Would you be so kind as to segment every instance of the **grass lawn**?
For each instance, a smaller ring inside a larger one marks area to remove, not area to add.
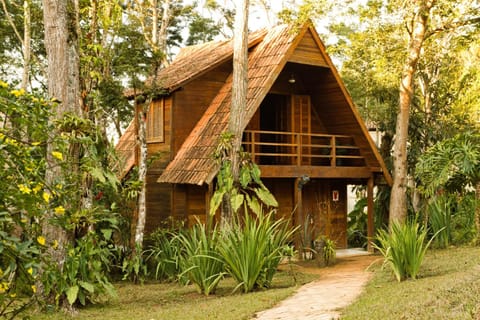
[[[48,320],[59,319],[133,319],[157,320],[166,319],[170,320],[183,319],[219,319],[226,320],[251,319],[255,312],[269,308],[292,294],[300,285],[316,279],[318,275],[295,273],[297,283],[296,285],[291,273],[287,271],[277,272],[271,289],[247,294],[236,293],[232,294],[235,284],[232,279],[225,279],[221,281],[216,293],[208,297],[198,294],[193,286],[185,286],[169,283],[147,283],[143,285],[135,285],[128,283],[116,283],[118,297],[104,304],[99,304],[80,309],[77,314],[72,316],[61,313],[40,314],[31,315],[32,319]]]
[[[377,270],[373,279],[367,286],[366,290],[355,303],[349,306],[342,314],[342,319],[383,319],[480,319],[480,248],[452,248],[444,250],[430,250],[427,254],[418,279],[398,283],[388,269],[382,270]]]

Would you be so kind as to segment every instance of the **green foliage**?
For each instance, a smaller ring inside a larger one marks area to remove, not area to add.
[[[319,267],[323,267],[331,265],[336,262],[336,246],[334,241],[330,239],[326,236],[318,236],[314,242],[314,246],[315,258]]]
[[[477,132],[465,132],[458,134],[452,138],[444,140],[436,144],[425,152],[420,158],[416,167],[416,176],[420,179],[421,183],[420,190],[428,195],[433,195],[440,189],[444,188],[450,192],[457,191],[461,191],[469,184],[473,185],[480,180],[480,134]]]
[[[277,270],[278,265],[282,258],[288,253],[292,253],[289,246],[291,238],[295,231],[291,229],[287,220],[281,219],[274,221],[272,213],[266,215],[262,214],[252,217],[246,209],[242,219],[237,219],[231,227],[222,231],[222,239],[219,249],[222,257],[225,262],[225,266],[226,272],[234,278],[238,284],[236,289],[241,288],[246,293],[259,288],[268,288],[271,284],[273,277]]]
[[[356,202],[354,207],[352,211],[348,213],[347,228],[347,239],[349,246],[356,247],[366,247],[367,243],[367,215],[365,209],[367,206],[367,200],[365,197],[360,199]]]
[[[38,275],[40,255],[43,245],[51,245],[43,243],[39,222],[45,211],[59,207],[50,202],[44,188],[54,190],[54,186],[45,186],[44,178],[46,163],[45,159],[46,151],[46,146],[52,126],[48,122],[51,110],[52,104],[38,97],[13,88],[4,82],[0,80],[0,169],[0,245],[0,315],[12,317],[20,310],[33,302],[36,289],[35,282]]]
[[[329,238],[325,238],[324,240],[323,253],[323,257],[325,262],[327,266],[335,263],[336,259],[336,249],[335,242]]]
[[[148,275],[148,270],[146,260],[144,257],[144,253],[140,244],[136,243],[136,247],[128,256],[124,258],[122,265],[123,280],[129,280],[135,283],[143,283],[145,279]]]
[[[456,209],[455,213],[452,218],[452,241],[455,245],[459,245],[471,243],[474,239],[476,235],[475,220],[475,210],[478,203],[473,192],[463,195],[458,195],[455,197],[456,201]]]
[[[112,234],[116,227],[117,220],[111,212],[107,211],[99,211],[90,217],[96,221],[90,221],[90,223],[103,227],[97,231],[85,230],[85,234],[77,238],[75,242],[67,246],[66,251],[67,253],[64,264],[60,266],[51,262],[49,254],[44,256],[44,263],[45,269],[42,275],[42,282],[45,290],[45,294],[55,296],[54,303],[58,306],[65,301],[72,305],[91,303],[95,303],[100,295],[107,294],[111,296],[115,296],[115,291],[113,286],[110,282],[110,271],[112,256]],[[79,231],[83,229],[81,223],[77,223],[75,228]]]
[[[246,153],[241,152],[241,162],[239,174],[239,181],[237,185],[233,179],[231,163],[229,159],[233,137],[232,133],[224,133],[220,138],[220,142],[215,152],[214,157],[219,163],[220,168],[217,177],[216,189],[210,201],[210,215],[214,215],[227,194],[230,199],[233,212],[237,212],[240,207],[246,202],[250,210],[258,215],[262,213],[262,204],[268,208],[273,207],[277,207],[278,203],[274,197],[260,179],[261,172],[258,166],[252,162],[250,156]]]
[[[43,294],[52,296],[53,302],[46,299],[38,302],[58,304],[84,304],[94,301],[99,294],[112,293],[113,289],[109,282],[110,253],[113,234],[117,229],[119,219],[114,212],[116,207],[105,195],[115,193],[118,187],[118,181],[109,166],[112,157],[101,136],[91,121],[68,114],[56,123],[50,123],[49,118],[56,105],[39,97],[12,88],[0,80],[0,121],[4,124],[0,130],[0,189],[0,228],[1,246],[0,269],[3,289],[1,303],[2,310],[15,313],[17,309],[33,301],[37,283],[41,282]],[[48,143],[57,146],[50,152],[54,162],[49,164],[62,168],[69,175],[57,175],[51,184],[46,184],[45,177],[47,165],[47,148]],[[59,239],[46,240],[45,231],[41,229],[42,224],[54,225],[64,230],[71,241],[62,247]],[[53,263],[53,255],[62,255],[65,251],[66,255],[63,264]],[[86,199],[92,200],[89,206],[84,205]],[[44,273],[39,277],[41,269]],[[81,161],[71,161],[76,158]]]
[[[415,280],[418,274],[426,252],[429,246],[436,234],[426,243],[426,239],[428,232],[425,228],[420,226],[416,221],[409,221],[402,224],[396,222],[392,224],[390,232],[383,229],[378,232],[377,239],[380,244],[374,244],[374,247],[379,250],[384,257],[384,266],[388,266],[392,271],[399,282],[409,277]]]
[[[187,231],[178,235],[179,240],[182,246],[182,250],[179,261],[182,272],[180,277],[185,277],[197,287],[198,292],[207,295],[214,293],[219,281],[224,277],[224,264],[218,252],[219,241],[220,239],[219,234],[215,228],[210,231],[202,224],[198,223]]]

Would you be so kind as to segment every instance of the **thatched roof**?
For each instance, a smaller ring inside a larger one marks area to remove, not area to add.
[[[232,57],[233,51],[232,40],[224,40],[222,41],[214,41],[187,47],[182,49],[179,53],[176,58],[168,67],[160,69],[154,77],[147,79],[145,86],[151,90],[158,90],[168,94],[176,90],[187,83],[191,80],[207,72],[219,64],[226,61]],[[249,43],[249,48],[259,43],[267,33],[266,30],[260,30],[250,34],[248,39]],[[139,90],[127,89],[124,94],[128,97],[141,93]]]

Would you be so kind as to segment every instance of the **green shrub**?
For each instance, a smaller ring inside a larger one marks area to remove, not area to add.
[[[235,290],[241,288],[244,293],[249,292],[256,288],[265,288],[270,286],[279,263],[286,252],[293,252],[289,248],[288,244],[295,230],[291,229],[287,220],[280,219],[276,221],[273,220],[272,214],[263,214],[253,217],[246,210],[242,221],[236,220],[231,227],[223,231],[222,236],[222,241],[219,249],[225,264],[226,272],[234,278],[238,284]]]
[[[413,279],[416,279],[425,254],[428,248],[436,234],[426,244],[427,231],[424,227],[420,227],[417,221],[409,221],[403,224],[399,223],[394,223],[391,227],[390,233],[384,229],[380,230],[377,236],[378,244],[374,244],[374,247],[379,250],[384,257],[384,266],[390,267],[399,282],[409,277]]]
[[[144,258],[145,254],[142,250],[141,246],[137,243],[135,246],[135,250],[128,250],[131,252],[123,258],[122,269],[123,276],[122,280],[129,280],[135,283],[143,283],[148,275],[148,270],[145,257]]]
[[[356,247],[361,247],[365,248],[367,245],[367,214],[365,210],[367,203],[367,198],[363,197],[356,202],[354,207],[352,211],[348,213],[347,230],[347,239],[349,246]]]
[[[463,244],[471,242],[475,238],[476,234],[475,219],[475,209],[476,203],[475,194],[476,193],[472,192],[465,195],[456,197],[457,204],[455,213],[452,218],[452,242],[455,244]]]
[[[180,277],[184,276],[190,281],[197,286],[198,292],[207,295],[214,293],[219,281],[224,277],[224,264],[218,252],[219,238],[219,234],[215,228],[209,232],[203,224],[197,223],[194,227],[183,233],[178,233],[178,239],[182,247],[179,261],[181,272]]]
[[[318,267],[323,267],[334,264],[336,260],[336,247],[334,241],[325,236],[319,236],[315,241],[315,254]]]
[[[79,303],[84,306],[87,302],[94,303],[98,296],[105,293],[115,297],[115,290],[109,279],[109,273],[110,260],[112,256],[106,240],[93,231],[89,231],[86,235],[76,241],[76,244],[66,248],[67,253],[65,261],[61,270],[58,265],[48,264],[48,268],[44,271],[42,280],[46,294],[56,293],[55,298],[55,302],[57,305],[66,299],[69,304],[72,305]]]

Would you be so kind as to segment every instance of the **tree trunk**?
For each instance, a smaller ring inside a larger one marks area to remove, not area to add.
[[[234,29],[233,50],[233,72],[232,95],[231,107],[229,123],[229,130],[233,135],[231,155],[230,154],[234,184],[238,184],[240,167],[240,155],[247,98],[248,84],[248,16],[249,0],[236,0],[236,12]],[[227,224],[232,218],[231,205],[229,212],[224,212],[222,217]]]
[[[146,209],[146,187],[147,165],[147,157],[148,153],[146,131],[147,131],[146,124],[147,123],[146,119],[152,99],[147,99],[141,108],[138,108],[141,110],[140,115],[137,115],[138,141],[140,155],[138,164],[139,168],[139,174],[138,179],[143,184],[137,200],[137,208],[138,212],[135,224],[135,233],[134,237],[135,245],[134,251],[138,248],[142,248],[143,244],[144,233],[147,210]],[[158,0],[152,0],[150,4],[153,15],[151,39],[152,49],[159,54],[165,56],[167,33],[167,28],[170,17],[170,0],[165,0],[163,4],[163,14],[160,28],[158,28]],[[157,65],[153,71],[154,79],[157,73]]]
[[[78,115],[80,114],[79,71],[78,17],[78,0],[43,0],[44,13],[45,44],[48,66],[47,72],[48,78],[48,94],[59,101],[53,121],[62,118],[67,111]],[[51,224],[49,220],[53,216],[53,212],[45,212],[42,223],[42,231],[48,244],[55,240],[59,242],[56,250],[49,246],[48,253],[52,260],[62,269],[65,258],[65,248],[69,241],[67,233],[62,227]],[[62,180],[63,173],[52,154],[57,148],[50,142],[47,147],[47,167],[45,175],[46,184],[51,187]],[[73,159],[73,163],[79,162]],[[50,192],[48,188],[44,192]]]
[[[148,153],[146,137],[146,118],[150,104],[150,100],[147,100],[140,109],[142,111],[137,115],[138,127],[138,142],[140,151],[138,179],[141,181],[142,185],[138,198],[137,206],[138,208],[138,215],[135,228],[135,234],[134,238],[135,242],[135,247],[134,249],[143,247],[143,243],[146,215],[146,187],[147,165],[147,157]]]
[[[414,88],[414,77],[416,70],[427,28],[429,12],[435,0],[416,0],[415,3],[416,8],[411,31],[407,57],[402,74],[399,91],[399,110],[397,115],[395,139],[393,149],[393,183],[390,200],[390,217],[389,222],[391,226],[393,222],[404,222],[407,214],[407,176],[408,172],[407,163],[407,152],[408,130],[411,101],[412,101]]]
[[[30,44],[31,40],[31,19],[30,0],[24,0],[24,28],[23,51],[23,66],[22,79],[21,88],[27,91],[29,79],[29,72],[31,56],[31,48]]]

